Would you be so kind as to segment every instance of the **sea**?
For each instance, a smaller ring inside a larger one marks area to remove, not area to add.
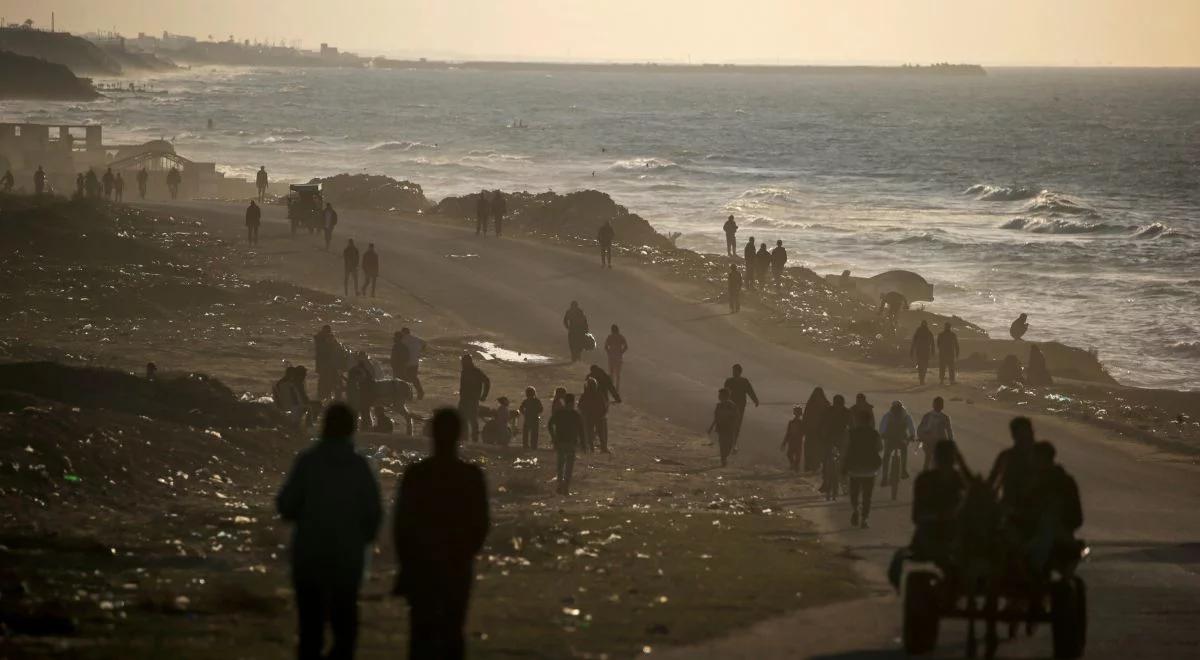
[[[820,272],[870,275],[889,269],[915,270],[934,284],[935,299],[924,308],[969,319],[1001,339],[1018,313],[1029,313],[1031,341],[1055,340],[1093,350],[1119,381],[1137,386],[1200,390],[1200,70],[1058,69],[989,69],[986,76],[589,72],[507,72],[460,70],[196,68],[137,80],[167,95],[116,95],[90,103],[0,103],[3,120],[103,123],[107,143],[133,143],[165,137],[192,160],[213,161],[228,175],[247,177],[264,164],[275,180],[301,181],[342,172],[379,173],[420,183],[431,199],[485,189],[544,191],[602,190],[665,233],[679,232],[678,245],[706,252],[723,252],[722,222],[732,213],[740,225],[739,240],[784,241],[792,261]]]

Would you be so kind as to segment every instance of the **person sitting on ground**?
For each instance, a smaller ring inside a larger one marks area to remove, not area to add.
[[[431,456],[407,467],[401,479],[394,507],[393,535],[398,571],[393,593],[406,597],[410,607],[409,658],[463,658],[465,653],[464,629],[472,585],[475,581],[474,562],[486,539],[490,526],[487,486],[483,471],[477,466],[458,458],[458,446],[462,431],[462,422],[454,409],[441,409],[434,413],[431,423],[433,446]]]
[[[736,234],[738,227],[733,215],[729,215],[723,227],[726,238],[727,256],[735,257],[737,252],[736,243]]]
[[[910,306],[906,296],[896,291],[892,291],[881,294],[879,307],[877,313],[882,316],[886,314],[890,327],[894,329],[898,328],[898,322],[901,311],[908,310]]]
[[[513,434],[511,428],[513,413],[510,407],[510,402],[508,398],[502,396],[497,399],[497,406],[483,426],[482,439],[484,443],[499,446],[508,446]]]
[[[1075,533],[1084,521],[1078,486],[1065,469],[1054,461],[1056,453],[1054,446],[1050,442],[1036,441],[1031,449],[1032,469],[1029,499],[1029,509],[1034,518],[1029,521],[1033,535],[1029,550],[1030,564],[1038,575],[1045,575],[1052,566],[1056,557],[1072,551],[1076,545]]]
[[[1053,378],[1049,372],[1045,356],[1037,344],[1030,344],[1029,362],[1028,367],[1025,372],[1026,383],[1031,386],[1048,386],[1053,384]]]
[[[580,414],[575,408],[575,396],[564,391],[560,404],[556,394],[556,408],[553,412],[547,425],[556,453],[556,471],[557,493],[565,496],[570,494],[570,485],[577,448],[583,440],[585,434],[583,421]]]
[[[849,479],[850,496],[852,511],[850,525],[867,529],[876,475],[881,465],[882,443],[878,432],[873,428],[874,424],[873,415],[869,409],[859,408],[852,411],[853,425],[849,432],[846,455],[842,463],[842,474]]]
[[[856,396],[856,403],[850,408],[851,414],[851,427],[860,423],[867,423],[873,430],[875,427],[874,410],[873,405],[868,402],[864,393],[859,392]]]
[[[1022,366],[1018,357],[1010,354],[1003,358],[997,372],[997,381],[1004,385],[1015,385],[1019,384],[1024,380]]]
[[[520,405],[519,410],[522,420],[522,446],[526,449],[538,450],[539,430],[540,420],[544,410],[542,402],[537,397],[537,393],[535,387],[527,387],[525,391],[525,398]]]
[[[794,472],[800,472],[804,435],[804,422],[803,418],[804,410],[803,406],[795,405],[793,409],[793,417],[788,423],[783,441],[780,448],[786,451],[790,469]]]
[[[1029,326],[1026,313],[1021,313],[1018,318],[1014,320],[1010,326],[1010,336],[1015,340],[1021,340],[1026,333],[1028,332]]]
[[[944,399],[939,396],[932,400],[932,409],[923,416],[917,428],[917,437],[921,444],[924,455],[924,470],[929,470],[934,457],[933,452],[937,443],[943,440],[955,440],[950,416],[944,412]]]
[[[328,657],[351,658],[354,654],[358,625],[358,596],[363,577],[365,560],[380,528],[382,509],[378,483],[370,464],[354,448],[355,414],[344,404],[333,404],[325,412],[321,439],[300,453],[275,501],[281,519],[294,525],[291,543],[291,574],[299,620],[299,658],[320,658],[324,649],[324,627],[329,622],[334,641]]]

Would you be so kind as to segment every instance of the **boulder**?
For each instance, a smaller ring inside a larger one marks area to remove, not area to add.
[[[407,181],[399,181],[383,175],[355,174],[344,173],[331,177],[311,179],[310,183],[322,183],[322,196],[326,202],[332,203],[336,207],[385,210],[415,213],[423,213],[432,208],[432,204],[427,200],[420,185]]]

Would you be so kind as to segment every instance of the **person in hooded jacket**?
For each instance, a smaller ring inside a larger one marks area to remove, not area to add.
[[[358,597],[364,571],[365,558],[378,533],[382,516],[379,487],[374,472],[365,458],[354,451],[355,414],[345,405],[333,404],[326,410],[321,438],[298,456],[276,500],[277,509],[283,520],[293,524],[290,554],[292,579],[298,612],[299,632],[298,657],[302,660],[316,660],[323,657],[345,660],[353,657],[357,640],[358,622]],[[334,642],[327,656],[323,655],[325,623],[331,626]]]

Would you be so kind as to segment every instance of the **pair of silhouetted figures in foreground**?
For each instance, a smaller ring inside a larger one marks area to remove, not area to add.
[[[344,659],[354,656],[358,625],[357,601],[367,558],[381,525],[382,513],[379,487],[369,461],[354,450],[355,414],[346,405],[334,403],[326,410],[322,435],[317,443],[300,454],[277,498],[277,507],[283,519],[294,524],[291,552],[292,576],[298,614],[299,638],[298,657]],[[394,507],[393,529],[398,568],[393,594],[405,597],[410,605],[410,658],[448,660],[464,657],[463,631],[473,576],[474,557],[482,547],[490,524],[485,481],[481,469],[458,458],[457,451],[462,423],[456,411],[443,408],[432,416],[433,455],[408,467],[401,480]],[[334,641],[327,655],[323,655],[325,623],[331,626]]]

